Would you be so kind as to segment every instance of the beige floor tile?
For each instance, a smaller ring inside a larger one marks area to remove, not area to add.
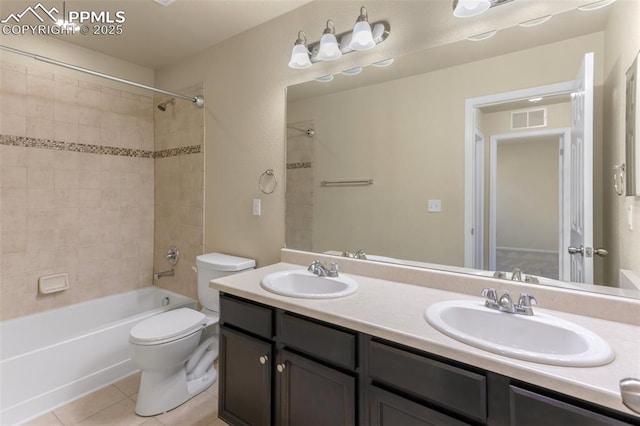
[[[217,398],[218,398],[218,381],[217,381],[207,389],[206,392]]]
[[[149,418],[143,423],[139,426],[163,426],[162,423],[155,418]]]
[[[207,426],[214,422],[218,417],[218,412],[217,408],[218,404],[217,398],[206,392],[203,392],[198,395],[186,403],[168,412],[156,417],[162,424],[169,426],[182,426],[186,425],[193,426]]]
[[[145,423],[156,419],[137,416],[134,411],[135,407],[135,403],[129,399],[126,398],[102,410],[78,423],[77,426],[93,426],[97,425],[106,426],[132,426],[146,424],[151,425],[159,423]]]
[[[229,426],[228,424],[221,419],[217,419],[212,423],[208,426]]]
[[[124,399],[128,399],[125,394],[112,385],[101,389],[55,410],[53,412],[60,421],[65,425],[69,425],[77,423]]]
[[[115,388],[116,387],[126,395],[130,397],[138,393],[140,381],[141,374],[142,373],[138,372],[123,379],[119,381],[114,383]]]
[[[50,412],[33,420],[23,424],[23,426],[60,426],[64,424],[59,420],[53,413],[54,412]]]

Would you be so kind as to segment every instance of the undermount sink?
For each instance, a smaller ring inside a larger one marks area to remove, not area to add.
[[[278,294],[291,297],[316,299],[329,298],[338,298],[348,296],[355,293],[358,289],[358,283],[351,278],[341,274],[337,277],[321,277],[305,270],[287,270],[268,274],[262,279],[261,286],[266,290]]]
[[[427,322],[439,331],[463,343],[491,352],[518,359],[540,363],[561,366],[590,367],[604,365],[612,361],[615,355],[608,343],[591,331],[571,322],[537,312],[532,316],[505,313],[485,307],[481,301],[448,301],[434,304],[427,308],[424,315]]]

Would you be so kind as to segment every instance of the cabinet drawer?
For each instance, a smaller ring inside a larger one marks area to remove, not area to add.
[[[352,370],[356,368],[356,344],[357,340],[355,334],[302,318],[286,313],[282,313],[279,334],[282,342],[287,346],[307,353],[312,356]]]
[[[541,425],[558,426],[569,425],[592,426],[606,426],[630,425],[633,423],[628,423],[558,400],[511,385],[509,390],[510,398],[510,411],[511,415],[510,423],[514,425],[523,426],[534,426]]]
[[[222,294],[220,298],[221,320],[221,324],[229,324],[265,338],[271,339],[273,336],[273,312],[271,308],[253,303],[227,295]]]
[[[486,376],[451,365],[380,343],[371,340],[369,344],[369,375],[372,380],[427,401],[466,417],[486,424],[487,416],[487,395]]]

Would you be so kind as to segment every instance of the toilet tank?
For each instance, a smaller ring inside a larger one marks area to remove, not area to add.
[[[215,312],[219,312],[219,292],[209,286],[209,281],[214,279],[255,268],[255,260],[246,258],[238,257],[220,253],[208,253],[196,257],[196,261],[198,281],[198,298],[201,305],[205,308]]]

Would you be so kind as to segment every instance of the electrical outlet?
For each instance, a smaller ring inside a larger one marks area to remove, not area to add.
[[[441,212],[441,200],[431,199],[429,200],[428,201],[428,212]]]

